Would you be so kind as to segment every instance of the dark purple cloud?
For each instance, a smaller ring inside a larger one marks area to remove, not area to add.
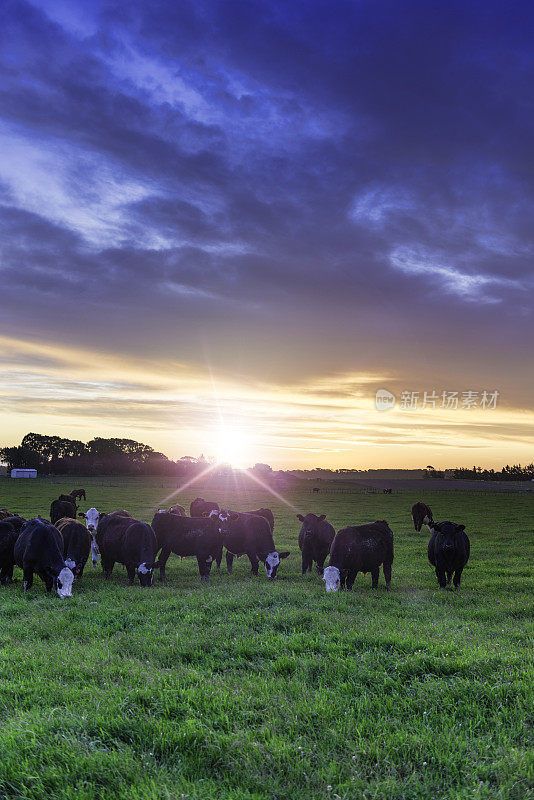
[[[171,355],[196,364],[208,350],[220,369],[285,381],[338,371],[371,370],[423,381],[428,374],[465,382],[471,377],[507,387],[509,404],[527,404],[532,378],[524,367],[532,339],[534,154],[532,8],[529,3],[466,2],[196,2],[68,3],[5,3],[2,14],[0,185],[4,334],[96,347],[146,357]]]

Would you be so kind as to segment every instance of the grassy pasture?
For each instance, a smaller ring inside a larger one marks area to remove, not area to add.
[[[25,597],[20,582],[0,590],[0,798],[123,798],[143,800],[193,798],[308,800],[312,798],[408,800],[534,797],[532,619],[533,603],[534,497],[525,495],[512,496],[409,493],[387,495],[287,493],[296,511],[325,513],[335,526],[386,518],[395,534],[392,592],[370,590],[370,576],[358,576],[353,592],[327,596],[317,575],[301,577],[297,539],[299,525],[293,509],[257,490],[239,495],[229,486],[224,492],[189,491],[175,499],[186,504],[198,493],[240,510],[268,504],[276,515],[276,544],[293,552],[280,566],[278,582],[270,583],[261,567],[258,579],[250,576],[247,559],[236,560],[233,576],[213,570],[209,586],[201,586],[195,560],[169,559],[167,584],[147,590],[128,586],[124,568],[117,566],[111,583],[89,567],[69,602],[46,594],[39,578]],[[436,518],[465,522],[473,553],[458,592],[440,591],[426,556],[427,534],[414,532],[408,510],[417,498],[431,504]],[[84,480],[89,500],[80,508],[126,509],[149,522],[154,510],[169,492],[158,481]],[[48,514],[50,500],[75,484],[0,479],[0,504],[25,515]]]

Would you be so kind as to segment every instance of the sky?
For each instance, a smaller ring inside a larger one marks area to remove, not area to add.
[[[264,460],[276,467],[499,466],[534,460],[534,373],[532,361],[534,254],[534,5],[526,2],[339,0],[301,2],[166,0],[121,3],[72,0],[5,1],[0,10],[0,268],[2,275],[0,326],[0,443],[16,444],[28,430],[87,440],[97,435],[136,438],[175,458],[203,453],[241,466]],[[379,412],[374,397],[380,388],[395,394],[396,407]]]

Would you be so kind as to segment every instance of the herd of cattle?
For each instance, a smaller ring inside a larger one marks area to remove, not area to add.
[[[0,508],[0,584],[12,583],[15,564],[22,569],[24,591],[32,587],[34,573],[42,579],[49,593],[54,585],[60,597],[71,596],[74,579],[81,577],[90,554],[94,568],[100,555],[105,578],[111,577],[115,563],[124,564],[131,585],[137,575],[141,586],[152,586],[154,569],[159,568],[160,580],[165,580],[166,565],[171,552],[182,557],[196,556],[201,580],[208,581],[213,562],[220,568],[224,549],[228,572],[232,572],[234,558],[245,554],[250,560],[252,573],[256,576],[261,561],[271,581],[276,578],[280,561],[290,556],[290,551],[279,551],[275,546],[273,534],[275,520],[272,511],[266,507],[245,513],[222,509],[215,503],[197,497],[191,504],[189,517],[181,504],[157,511],[150,525],[135,519],[125,510],[104,513],[93,507],[85,512],[78,511],[76,500],[87,496],[84,489],[78,489],[53,501],[50,508],[50,521],[40,516],[29,520]],[[385,520],[344,528],[336,532],[324,516],[310,513],[296,516],[301,523],[298,542],[302,557],[302,574],[312,570],[314,564],[328,592],[352,588],[358,572],[371,573],[373,589],[378,586],[379,570],[382,565],[387,590],[390,585],[394,552],[393,533]],[[447,521],[435,523],[429,506],[419,502],[411,508],[412,519],[416,532],[426,525],[431,533],[428,549],[428,557],[435,570],[440,587],[459,586],[462,572],[469,558],[470,544],[464,526]],[[329,555],[329,566],[324,566]]]

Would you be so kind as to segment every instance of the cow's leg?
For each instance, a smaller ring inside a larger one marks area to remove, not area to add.
[[[346,580],[346,587],[347,591],[351,591],[353,587],[357,574],[357,570],[348,570]]]
[[[234,554],[230,552],[227,549],[226,554],[226,561],[227,569],[230,574],[233,572],[233,568]]]
[[[372,588],[375,589],[378,587],[379,575],[379,567],[376,568],[371,571],[372,583]]]
[[[159,556],[158,560],[160,573],[159,574],[159,581],[165,581],[166,575],[166,564],[171,552],[171,548],[167,547],[163,547]]]
[[[446,578],[445,573],[443,569],[436,566],[435,571],[438,581],[440,587],[442,588],[446,588]]]
[[[221,546],[217,551],[215,561],[218,570],[220,568],[222,560],[223,550],[222,544]]]
[[[446,585],[449,586],[450,586],[453,576],[453,572],[448,572],[447,570],[446,575]]]
[[[258,559],[257,555],[253,553],[248,553],[250,554],[247,554],[250,561],[251,567],[251,571],[254,576],[258,576],[259,559]]]
[[[453,581],[455,589],[459,589],[460,587],[461,576],[463,571],[463,567],[456,569]]]
[[[24,567],[23,572],[23,584],[24,592],[32,588],[33,582],[33,569],[30,567]]]
[[[102,557],[102,568],[106,579],[110,579],[112,576],[112,572],[114,567],[115,561]]]
[[[96,568],[98,561],[99,550],[95,539],[92,537],[90,549],[91,558],[93,569]]]
[[[344,590],[346,585],[347,575],[348,574],[347,570],[341,570],[340,573],[340,590]]]
[[[211,569],[212,560],[212,556],[204,557],[206,556],[197,556],[197,560],[199,571],[201,577],[201,581],[205,583],[208,582]]]
[[[44,575],[44,574],[40,576],[44,581],[47,594],[51,592],[54,585],[54,580],[53,576],[49,575],[50,574]]]
[[[312,570],[313,562],[311,558],[308,555],[304,556],[303,554],[302,561],[302,573],[303,575]]]
[[[135,565],[131,563],[127,563],[129,564],[126,564],[126,569],[128,577],[129,585],[133,585],[135,581],[135,574],[136,572]]]
[[[383,569],[386,586],[386,590],[390,590],[391,576],[392,570],[392,566],[393,565],[384,563],[383,565]]]
[[[326,553],[324,556],[320,555],[317,560],[316,563],[316,569],[318,574],[322,576],[324,571],[324,563],[326,559],[327,555]]]

